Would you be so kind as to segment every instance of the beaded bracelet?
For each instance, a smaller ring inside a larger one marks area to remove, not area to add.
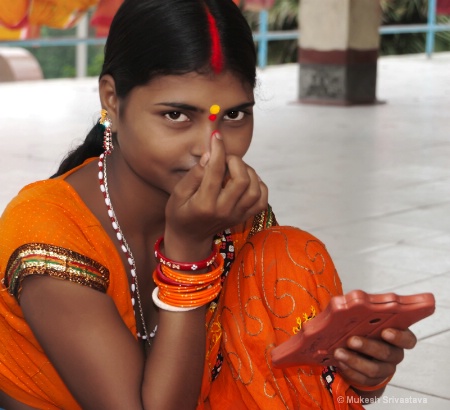
[[[350,383],[353,388],[363,392],[372,392],[380,389],[386,387],[393,377],[393,375],[391,375],[384,380],[378,384],[373,386],[368,386],[362,385],[355,383]]]
[[[218,254],[217,249],[213,246],[212,252],[206,259],[199,261],[190,263],[174,261],[167,258],[161,253],[161,246],[163,242],[163,237],[160,237],[156,242],[154,248],[156,260],[157,258],[157,262],[176,270],[187,271],[194,271],[203,269],[207,268],[213,264]]]

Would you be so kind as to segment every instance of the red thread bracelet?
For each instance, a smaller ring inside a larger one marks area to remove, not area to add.
[[[155,255],[157,262],[162,264],[170,268],[175,270],[188,271],[195,271],[207,268],[213,264],[218,254],[217,249],[213,246],[212,252],[206,259],[199,261],[190,263],[188,262],[180,262],[171,260],[165,257],[161,252],[161,245],[163,242],[163,237],[160,237],[156,242],[154,247]]]

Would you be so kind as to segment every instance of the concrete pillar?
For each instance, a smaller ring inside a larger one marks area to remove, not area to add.
[[[300,82],[299,93],[299,101],[306,103],[345,105],[358,104],[372,104],[376,102],[376,89],[377,63],[380,37],[379,32],[379,27],[381,23],[381,9],[379,0],[300,0],[299,21],[300,32],[299,47]]]
[[[80,43],[76,45],[76,78],[83,78],[87,76],[88,56],[88,47],[86,43]],[[79,22],[76,29],[77,37],[80,40],[88,38],[89,34],[89,24],[88,20],[87,15],[84,15]]]

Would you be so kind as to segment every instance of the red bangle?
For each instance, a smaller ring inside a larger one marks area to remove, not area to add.
[[[207,268],[213,264],[218,254],[217,249],[213,246],[212,252],[206,259],[199,261],[190,263],[174,261],[167,258],[162,254],[160,248],[163,241],[163,236],[156,241],[154,248],[157,262],[162,264],[170,268],[175,270],[188,271],[194,271],[203,269]]]

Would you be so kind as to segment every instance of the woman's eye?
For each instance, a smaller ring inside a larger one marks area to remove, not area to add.
[[[243,111],[229,111],[224,117],[225,120],[229,120],[234,121],[242,120],[244,118],[245,114]]]
[[[168,120],[175,122],[185,122],[190,121],[188,117],[184,114],[180,112],[176,111],[173,111],[173,112],[166,113],[165,116]]]

